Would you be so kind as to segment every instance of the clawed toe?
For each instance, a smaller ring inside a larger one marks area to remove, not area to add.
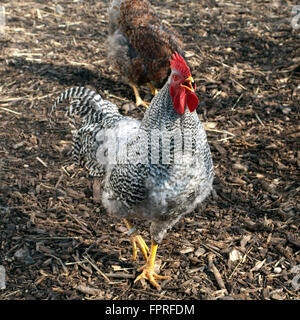
[[[139,280],[145,279],[149,281],[157,290],[161,290],[161,288],[159,284],[158,284],[156,280],[162,280],[171,278],[168,276],[161,276],[157,274],[154,270],[156,253],[158,245],[152,239],[151,244],[151,248],[149,256],[145,265],[139,268],[138,271],[142,271],[142,273],[136,278],[134,282],[141,281]]]
[[[141,99],[137,99],[136,102],[136,106],[139,107],[137,106],[142,106],[146,108],[148,108],[149,105],[150,104]]]
[[[135,279],[134,283],[141,280],[141,279],[145,279],[149,281],[156,289],[160,291],[161,289],[160,285],[157,283],[156,279],[159,280],[169,279],[171,277],[167,276],[162,276],[155,273],[153,269],[148,267],[147,264],[146,265],[138,269],[138,271],[142,271],[142,273]]]

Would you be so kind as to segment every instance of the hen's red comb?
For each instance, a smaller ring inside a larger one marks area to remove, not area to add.
[[[172,55],[172,59],[170,59],[171,69],[175,69],[181,73],[183,77],[187,78],[191,75],[190,70],[182,56],[176,52]]]

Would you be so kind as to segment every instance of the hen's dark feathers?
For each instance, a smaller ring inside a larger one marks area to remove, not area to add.
[[[169,73],[169,59],[175,51],[183,55],[183,44],[181,38],[174,28],[159,19],[149,2],[145,0],[113,0],[109,10],[109,30],[110,34],[108,40],[108,56],[112,61],[116,69],[132,83],[140,85],[150,82],[160,85],[164,82]]]

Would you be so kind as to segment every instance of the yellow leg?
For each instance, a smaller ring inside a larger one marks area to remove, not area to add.
[[[135,95],[136,102],[136,106],[142,105],[143,106],[147,109],[149,104],[147,102],[143,101],[139,94],[139,92],[135,84],[131,83],[129,83],[133,90]]]
[[[144,279],[148,280],[151,284],[157,288],[157,290],[161,290],[161,286],[157,283],[155,279],[161,280],[171,278],[168,276],[161,276],[155,273],[154,269],[155,263],[156,254],[158,246],[158,244],[156,244],[152,239],[151,244],[151,249],[150,254],[145,265],[138,269],[138,271],[142,271],[142,273],[136,278],[134,282],[136,282],[142,279]]]
[[[149,249],[147,245],[141,236],[136,234],[136,231],[134,231],[130,234],[133,250],[133,260],[135,261],[137,257],[137,245],[138,245],[146,261],[147,261],[148,257],[149,252],[150,253]],[[123,219],[124,222],[129,231],[132,231],[134,228],[131,224],[127,219]]]
[[[149,81],[147,84],[151,91],[154,96],[158,93],[158,89],[153,86]]]

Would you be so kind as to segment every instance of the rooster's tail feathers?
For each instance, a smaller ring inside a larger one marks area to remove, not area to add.
[[[83,118],[90,108],[92,104],[96,106],[103,100],[101,96],[94,91],[89,88],[83,87],[76,87],[74,88],[69,88],[60,94],[60,95],[55,101],[53,105],[50,114],[51,119],[57,106],[57,105],[67,100],[73,99],[74,101],[70,105],[67,110],[67,116],[73,116],[77,115]]]
[[[66,115],[71,121],[71,125],[75,126],[75,116],[78,116],[80,118],[84,125],[96,123],[102,118],[103,114],[112,113],[118,113],[118,109],[116,105],[108,101],[103,99],[98,93],[89,88],[83,87],[76,87],[74,88],[70,88],[66,90],[56,99],[52,107],[50,114],[50,119],[53,119],[53,114],[58,104],[62,103],[66,100],[72,100],[69,105],[66,111]]]

